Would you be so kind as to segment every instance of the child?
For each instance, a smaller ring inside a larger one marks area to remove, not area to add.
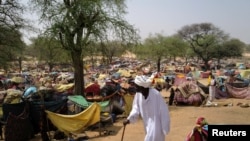
[[[196,121],[196,125],[193,129],[188,135],[186,139],[186,141],[207,141],[208,131],[208,124],[205,118],[203,117],[199,117]]]

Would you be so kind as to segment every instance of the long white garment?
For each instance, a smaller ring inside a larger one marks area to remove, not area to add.
[[[149,94],[147,99],[145,99],[143,95],[140,93],[136,93],[133,102],[133,106],[131,111],[130,114],[127,119],[131,122],[129,123],[135,123],[138,119],[141,114],[142,120],[143,118],[144,127],[146,135],[144,141],[165,141],[165,136],[170,130],[170,118],[169,113],[168,106],[162,97],[160,93],[160,92],[153,88],[149,88]]]
[[[215,79],[211,79],[210,85],[209,88],[209,101],[211,101],[212,102],[215,98],[215,90],[216,92],[215,85]]]

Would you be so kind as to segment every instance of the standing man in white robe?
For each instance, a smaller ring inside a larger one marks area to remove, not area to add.
[[[215,98],[216,84],[215,76],[213,75],[211,75],[211,79],[209,85],[209,101],[212,102]]]
[[[164,100],[160,92],[151,86],[151,82],[150,78],[144,75],[140,75],[142,76],[136,76],[135,79],[136,93],[133,102],[132,109],[129,115],[126,120],[125,119],[123,123],[125,127],[128,123],[134,123],[141,117],[143,121],[146,135],[144,139],[144,141],[165,141],[165,136],[169,133],[170,129],[170,118],[169,113],[168,106]]]

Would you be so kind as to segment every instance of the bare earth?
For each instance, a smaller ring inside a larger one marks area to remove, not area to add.
[[[169,106],[171,121],[171,129],[169,133],[166,137],[166,141],[183,141],[187,135],[195,125],[196,118],[200,116],[205,117],[210,124],[250,124],[250,107],[244,108],[236,105],[239,103],[246,103],[250,104],[250,100],[238,99],[225,99],[223,100],[216,100],[215,103],[219,104],[215,107],[208,107],[200,106],[202,107],[186,106]],[[89,141],[121,141],[123,132],[122,117],[115,122],[113,127],[109,127],[115,131],[114,135],[100,136],[98,132],[87,132],[87,134],[90,138]],[[124,132],[123,141],[144,141],[144,133],[143,124],[141,120],[135,124],[131,124],[127,125]],[[163,97],[166,97],[166,101],[168,101],[169,92],[164,91],[163,89],[162,93]],[[232,106],[229,104],[233,104]]]
[[[201,107],[187,106],[169,106],[171,121],[171,129],[169,133],[166,137],[166,141],[183,141],[187,135],[195,125],[195,121],[197,117],[201,116],[205,117],[210,124],[250,124],[250,107],[244,108],[236,105],[240,102],[250,104],[250,100],[238,99],[225,99],[223,100],[216,100],[217,106],[210,107],[206,107],[202,106]],[[123,126],[122,124],[123,118],[118,118],[114,125],[107,129],[114,131],[111,135],[99,135],[99,132],[95,131],[87,131],[86,133],[89,138],[89,141],[122,141]],[[144,133],[143,124],[140,119],[136,124],[131,124],[127,125],[124,131],[123,141],[144,141]],[[164,90],[163,89],[162,94],[168,102],[169,92]]]

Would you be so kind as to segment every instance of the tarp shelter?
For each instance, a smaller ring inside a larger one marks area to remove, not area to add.
[[[90,102],[85,99],[82,95],[74,95],[72,96],[68,96],[68,99],[79,106],[80,107],[85,108],[83,109],[87,108],[95,102]],[[99,106],[100,106],[102,111],[108,106],[109,106],[109,100],[104,101],[98,102]]]
[[[174,86],[178,86],[183,83],[187,81],[185,74],[183,74],[179,73],[181,74],[176,74],[174,82]]]
[[[250,69],[246,69],[248,70],[239,70],[240,72],[241,77],[244,78],[249,78],[250,74]]]
[[[63,92],[70,89],[74,87],[74,83],[70,83],[68,84],[59,84],[55,86],[55,90],[59,92]]]
[[[250,87],[246,87],[238,88],[228,84],[226,84],[226,88],[229,96],[233,98],[244,99],[248,99],[249,101],[250,97]]]
[[[202,71],[195,70],[197,71],[192,71],[193,80],[194,79],[196,80],[200,78],[200,72]]]
[[[59,130],[63,132],[67,135],[69,136],[70,133],[81,133],[85,129],[90,126],[95,124],[100,121],[100,111],[101,113],[100,107],[98,103],[92,103],[89,107],[80,113],[73,115],[68,115],[60,114],[52,112],[46,110],[47,116],[51,121]]]
[[[203,85],[206,86],[210,85],[209,84],[209,79],[207,78],[201,78],[203,79],[198,79],[197,81]]]
[[[12,77],[11,80],[11,82],[20,83],[24,83],[25,81],[26,80],[22,77],[16,76],[17,77]]]
[[[236,65],[236,67],[239,67],[240,66],[245,64],[242,62],[237,62]]]
[[[134,71],[125,69],[120,69],[116,72],[119,73],[120,73],[121,77],[131,77],[131,73]]]
[[[176,67],[174,66],[166,66],[165,70],[168,71],[175,71]]]

